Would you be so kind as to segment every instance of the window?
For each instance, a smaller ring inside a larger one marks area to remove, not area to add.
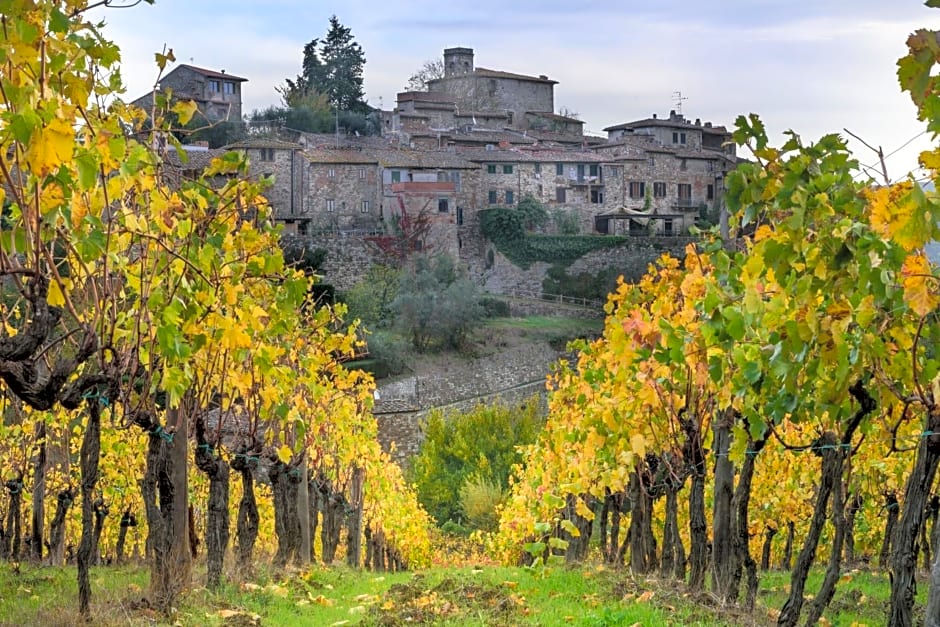
[[[674,144],[680,144],[685,145],[687,136],[685,132],[680,132],[674,131],[672,135]]]
[[[364,168],[359,168],[359,179],[365,179],[366,177],[366,169]]]
[[[333,199],[326,199],[325,203],[326,205],[326,211],[329,212],[334,212],[335,210],[335,200]]]
[[[463,225],[464,223],[463,212],[463,208],[459,206],[456,209],[456,221],[458,226]]]
[[[513,121],[513,112],[511,111],[507,111],[507,121],[508,125],[512,125]]]
[[[687,170],[687,162],[684,158],[680,160],[680,170],[684,171]]]
[[[577,181],[580,183],[584,181],[585,169],[585,164],[577,164]]]
[[[210,93],[218,93],[221,91],[220,86],[220,81],[210,79],[208,82],[208,88]]]
[[[260,148],[261,161],[266,161],[270,162],[275,160],[275,152],[273,148]]]
[[[680,204],[688,204],[691,199],[691,184],[686,184],[681,183],[677,185],[677,193],[679,200]]]
[[[562,203],[566,203],[566,187],[556,187],[556,202]]]
[[[488,195],[488,203],[492,205],[497,203],[497,194],[496,190],[489,190]]]
[[[604,195],[602,190],[598,189],[591,189],[591,203],[596,204],[602,204],[604,201]]]
[[[369,213],[371,208],[371,206],[370,201],[364,199],[361,203],[360,209],[361,213]]]
[[[645,182],[634,182],[629,183],[629,195],[631,199],[640,199],[644,198],[645,194]]]
[[[648,163],[649,173],[652,174],[654,170],[655,166],[655,160],[654,156],[650,155],[648,159]]]
[[[227,95],[231,95],[235,93],[234,87],[234,83],[227,81],[223,82],[223,93]]]
[[[328,169],[328,177],[331,178],[335,178],[335,168],[332,168],[332,167]]]
[[[505,193],[505,200],[506,204],[513,204],[514,202],[514,194],[512,190],[506,190]]]
[[[653,198],[665,198],[666,194],[666,182],[654,182],[653,187]]]
[[[490,174],[496,174],[497,170],[497,168],[496,164],[488,164],[487,167],[487,173]]]
[[[535,173],[541,173],[541,165],[540,163],[536,163],[535,165],[534,163],[534,169]]]
[[[594,177],[598,177],[600,173],[600,170],[599,165],[595,164],[591,164],[589,167],[589,176]]]
[[[511,164],[505,164],[507,165],[503,165],[503,174],[512,174],[513,172],[513,165]]]
[[[391,180],[393,183],[397,183],[401,181],[401,171],[396,170],[392,170],[391,173]]]
[[[674,228],[674,224],[672,219],[667,218],[663,220],[663,234],[667,236],[671,236],[675,234]]]
[[[439,213],[447,213],[449,210],[449,206],[448,199],[444,198],[440,198],[438,201],[438,209]]]
[[[297,227],[297,231],[298,235],[306,236],[308,233],[308,222],[305,220],[303,220],[298,223]]]
[[[556,175],[559,176],[563,176],[564,174],[564,165],[561,163],[556,163]]]
[[[709,200],[713,200],[715,195],[715,188],[714,184],[708,184],[707,186],[706,199]]]

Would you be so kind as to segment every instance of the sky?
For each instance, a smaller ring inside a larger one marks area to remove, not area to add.
[[[477,0],[460,4],[426,0],[306,0],[157,0],[128,8],[95,9],[93,18],[105,20],[104,35],[120,45],[128,100],[150,91],[157,75],[154,53],[170,47],[179,61],[248,78],[242,89],[244,112],[280,103],[275,87],[300,73],[303,45],[326,34],[332,14],[350,29],[365,53],[364,88],[369,104],[390,110],[409,76],[427,60],[440,58],[443,48],[458,46],[474,48],[476,66],[531,75],[544,74],[555,81],[555,108],[576,112],[590,134],[604,135],[602,128],[679,109],[675,92],[681,92],[681,111],[686,117],[732,127],[737,115],[760,114],[774,142],[782,143],[784,130],[795,130],[807,143],[833,131],[842,134],[863,166],[877,164],[877,154],[845,133],[844,128],[885,153],[889,177],[896,181],[917,167],[917,155],[932,144],[908,97],[899,90],[895,61],[906,52],[905,38],[917,28],[940,29],[940,10],[926,8],[917,0],[572,0]]]

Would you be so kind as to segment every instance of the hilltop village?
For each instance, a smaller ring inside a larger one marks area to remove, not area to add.
[[[427,82],[427,90],[398,93],[395,109],[381,112],[382,136],[319,135],[283,130],[252,138],[225,147],[248,152],[253,176],[273,176],[274,184],[267,194],[286,236],[302,237],[329,235],[358,236],[388,232],[401,216],[422,213],[431,221],[435,249],[449,253],[470,267],[483,256],[476,212],[490,207],[512,207],[530,195],[551,210],[563,210],[575,217],[580,233],[668,237],[684,235],[703,216],[716,213],[726,173],[736,166],[735,150],[726,127],[687,118],[675,111],[606,127],[607,137],[584,135],[584,121],[555,113],[554,89],[557,82],[544,75],[528,75],[475,67],[473,49],[458,47],[443,50],[443,76]],[[176,67],[160,83],[178,98],[192,98],[208,120],[241,119],[241,87],[246,78],[183,64]],[[181,168],[198,172],[217,151],[192,146],[188,161]],[[147,107],[154,97],[150,93],[134,102]]]

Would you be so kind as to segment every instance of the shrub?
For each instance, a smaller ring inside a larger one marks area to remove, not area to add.
[[[471,478],[487,482],[501,490],[506,489],[511,467],[523,460],[517,447],[534,442],[544,421],[538,397],[532,397],[520,406],[509,406],[498,402],[488,406],[480,404],[468,413],[432,411],[422,426],[425,437],[418,454],[412,458],[408,479],[416,485],[419,500],[429,513],[441,524],[451,521],[460,522],[466,513],[461,501],[461,490]]]
[[[406,368],[405,358],[408,352],[407,343],[399,336],[386,331],[376,331],[367,337],[367,343],[370,357],[383,363],[387,371],[385,376],[401,374]],[[377,374],[375,378],[380,378]]]
[[[487,478],[472,474],[464,483],[459,492],[460,504],[470,527],[485,531],[495,531],[498,526],[497,506],[503,502],[506,496],[506,490]]]
[[[396,314],[396,323],[399,329],[409,336],[415,349],[421,351],[442,347],[459,348],[472,328],[483,317],[483,310],[479,303],[479,291],[476,285],[458,273],[453,260],[445,254],[433,257],[416,256],[413,269],[402,276],[398,295],[391,305]]]
[[[557,233],[561,235],[578,235],[581,228],[579,218],[576,212],[559,209],[555,209],[552,213],[552,217]]]
[[[344,293],[342,297],[348,308],[348,319],[360,319],[367,329],[377,329],[389,326],[394,316],[390,305],[398,293],[401,270],[387,265],[375,265],[370,268],[362,280]],[[372,348],[370,339],[370,351]]]
[[[488,318],[501,317],[510,317],[510,306],[506,301],[496,298],[487,296],[480,300],[480,304],[483,310],[483,315]]]
[[[543,227],[549,223],[549,215],[547,210],[542,203],[532,196],[527,194],[518,203],[516,209],[521,216],[524,227],[528,230],[532,230]]]

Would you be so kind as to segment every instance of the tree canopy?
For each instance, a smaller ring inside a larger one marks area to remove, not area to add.
[[[370,108],[364,99],[362,74],[366,59],[361,46],[355,41],[350,28],[341,24],[336,15],[330,17],[330,27],[324,39],[315,38],[304,46],[301,74],[294,79],[286,79],[282,94],[288,105],[293,106],[298,102],[316,94],[325,95],[331,108],[344,111],[367,112]]]

